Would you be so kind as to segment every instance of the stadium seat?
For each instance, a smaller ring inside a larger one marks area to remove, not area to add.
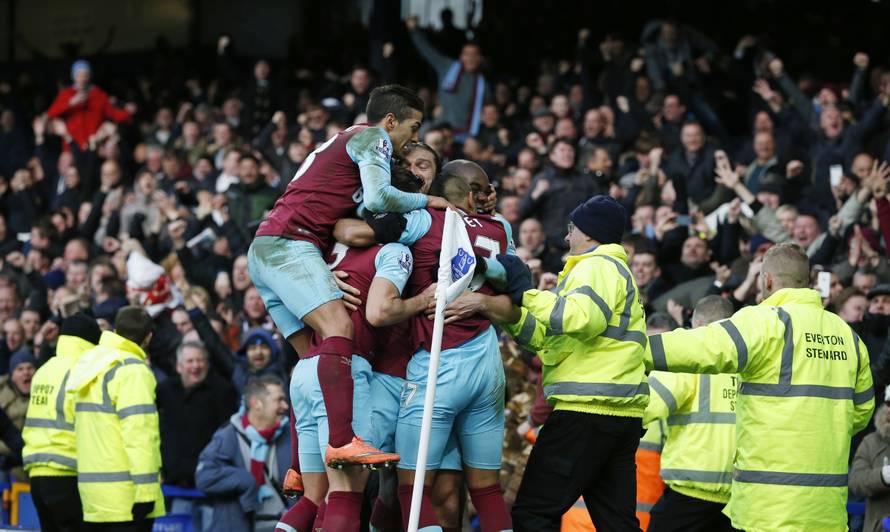
[[[188,514],[171,514],[156,518],[153,527],[153,532],[193,532],[192,516]]]

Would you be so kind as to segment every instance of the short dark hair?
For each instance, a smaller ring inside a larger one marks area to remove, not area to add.
[[[124,285],[122,281],[115,277],[104,277],[99,284],[98,291],[110,298],[120,297],[124,297],[126,293]]]
[[[277,376],[272,373],[249,378],[243,390],[243,397],[244,405],[248,406],[251,398],[262,395],[268,394],[267,386],[276,385],[284,387],[283,381]]]
[[[443,197],[453,203],[463,203],[464,199],[470,194],[471,188],[464,178],[455,174],[440,174],[434,181],[431,187],[430,194]]]
[[[412,109],[423,114],[424,106],[423,102],[415,92],[403,86],[395,84],[381,85],[371,91],[366,109],[368,122],[373,123],[379,122],[389,113],[394,114],[396,119],[401,121],[408,118]]]
[[[154,323],[149,313],[142,307],[130,305],[125,306],[118,310],[115,319],[115,333],[137,344],[141,345],[144,341],[154,329]]]
[[[570,146],[577,154],[577,150],[574,142],[570,139],[566,137],[558,137],[553,143],[550,147],[548,151],[548,155],[553,153],[559,144],[566,144]]]
[[[710,295],[702,298],[697,302],[694,308],[693,317],[693,322],[700,322],[703,326],[713,322],[728,318],[733,315],[734,309],[732,304],[729,300],[718,295]]]
[[[655,312],[648,317],[646,324],[648,328],[654,328],[670,330],[676,329],[679,326],[671,316],[664,312]]]
[[[414,193],[419,193],[424,182],[421,178],[417,176],[407,168],[401,165],[394,165],[392,168],[391,177],[392,185],[397,189],[403,192]]]
[[[244,152],[241,156],[239,163],[244,161],[247,160],[252,160],[258,167],[260,164],[260,162],[258,158],[253,155],[253,154],[248,152]]]

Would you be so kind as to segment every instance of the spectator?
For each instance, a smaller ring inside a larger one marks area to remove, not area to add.
[[[161,439],[161,454],[163,461],[163,474],[165,483],[185,488],[195,488],[195,470],[200,452],[210,441],[214,433],[236,409],[237,401],[234,388],[215,372],[209,371],[208,354],[203,344],[196,342],[183,342],[177,350],[176,370],[179,378],[170,378],[158,386],[157,400]],[[171,502],[170,512],[174,514],[194,514],[197,529],[201,530],[201,522],[209,525],[211,509],[205,505],[194,505],[192,500],[175,498]]]
[[[3,322],[3,336],[0,340],[0,370],[0,374],[7,374],[9,371],[9,363],[13,354],[17,353],[23,346],[25,342],[25,331],[23,326],[20,321],[13,318],[10,318]]]
[[[412,41],[419,52],[435,71],[439,82],[439,97],[443,110],[440,120],[450,124],[455,128],[455,140],[461,144],[468,136],[478,135],[480,125],[482,104],[485,99],[487,90],[486,81],[481,72],[482,57],[479,45],[475,43],[467,43],[462,46],[458,61],[448,58],[433,47],[423,33],[418,31],[418,22],[416,17],[409,17],[406,22],[411,35]]]
[[[46,113],[49,118],[64,118],[67,133],[79,148],[84,149],[88,147],[90,137],[96,133],[104,120],[108,119],[119,122],[129,119],[135,111],[135,105],[129,103],[124,110],[112,106],[106,93],[101,89],[91,83],[92,69],[90,63],[84,60],[77,60],[71,67],[72,86],[61,91]]]
[[[704,133],[700,124],[693,122],[683,124],[680,136],[681,148],[668,159],[666,172],[673,182],[675,187],[681,186],[691,200],[696,203],[704,213],[708,214],[733,197],[725,187],[718,187],[714,180],[715,170],[714,149],[706,145]]]
[[[0,285],[0,321],[6,322],[9,319],[13,317],[13,313],[19,307],[19,298],[14,286],[5,285],[5,286]]]
[[[19,324],[21,325],[24,341],[28,346],[33,346],[34,337],[35,337],[42,323],[41,314],[39,310],[30,307],[22,310],[19,320]]]
[[[846,322],[851,324],[863,321],[867,309],[869,305],[865,294],[854,287],[844,289],[834,302],[834,306],[838,315]]]
[[[698,278],[713,274],[709,265],[711,255],[707,242],[700,237],[694,235],[687,238],[683,244],[679,263],[671,263],[662,269],[665,280],[669,285],[674,286]]]
[[[259,165],[257,159],[250,155],[243,155],[239,162],[239,182],[229,186],[225,193],[227,201],[229,215],[237,227],[252,234],[259,223],[275,202],[280,193],[265,183],[265,177],[259,174]],[[249,236],[245,234],[245,239]]]
[[[0,407],[15,427],[20,431],[24,426],[30,395],[32,378],[37,368],[37,360],[26,347],[15,352],[10,360],[10,374],[0,378]],[[0,441],[0,455],[14,458],[15,454],[4,442]],[[21,467],[16,467],[10,472],[17,481],[25,481],[26,477]]]
[[[855,453],[850,470],[849,484],[851,493],[857,496],[867,498],[865,521],[863,530],[880,530],[882,526],[881,522],[890,511],[890,467],[888,467],[886,450],[890,442],[890,411],[886,402],[877,408],[874,417],[874,423],[875,431],[864,438]]]
[[[563,239],[564,233],[564,223],[573,208],[585,200],[601,192],[596,182],[575,172],[575,149],[571,142],[559,138],[550,149],[549,156],[550,166],[534,177],[530,190],[520,203],[520,214],[522,218],[534,217],[540,220],[547,238],[547,244],[561,250],[566,250],[566,244]]]
[[[154,320],[154,329],[148,349],[153,365],[167,375],[173,375],[177,348],[181,341],[181,335],[172,322],[172,311],[184,302],[181,295],[175,288],[162,268],[148,259],[139,251],[133,251],[127,259],[127,289],[131,294],[130,299],[146,309]]]
[[[562,270],[564,252],[551,246],[546,243],[546,235],[544,234],[543,227],[537,219],[532,218],[528,218],[519,226],[519,246],[524,252],[528,254],[529,259],[539,259],[541,263],[544,272],[557,273]]]
[[[280,491],[280,486],[290,462],[290,432],[287,427],[289,410],[281,380],[273,376],[264,376],[251,379],[244,388],[245,413],[234,413],[227,424],[216,432],[208,445],[201,451],[195,475],[198,488],[212,497],[213,509],[210,530],[230,529],[260,532],[273,530],[280,516],[288,507],[287,500]]]
[[[651,303],[670,288],[668,284],[662,277],[662,272],[657,262],[656,255],[650,250],[642,250],[635,252],[631,261],[631,270],[641,295],[640,298],[641,303],[648,308]]]

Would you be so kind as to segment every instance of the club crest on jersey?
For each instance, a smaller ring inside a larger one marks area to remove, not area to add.
[[[410,274],[412,273],[412,263],[413,261],[412,256],[408,251],[402,252],[398,259],[398,265],[405,273]]]
[[[376,147],[374,149],[378,154],[387,159],[391,157],[391,152],[388,140],[383,138],[380,138],[377,143]]]
[[[468,253],[464,248],[459,248],[451,261],[452,278],[452,282],[455,282],[465,276],[469,271],[475,267],[475,257],[473,253]]]

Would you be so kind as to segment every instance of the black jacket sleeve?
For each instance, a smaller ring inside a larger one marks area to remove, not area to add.
[[[0,408],[0,437],[10,450],[11,454],[5,458],[5,464],[8,466],[20,465],[22,462],[22,452],[24,444],[19,430],[12,422],[4,411]]]

